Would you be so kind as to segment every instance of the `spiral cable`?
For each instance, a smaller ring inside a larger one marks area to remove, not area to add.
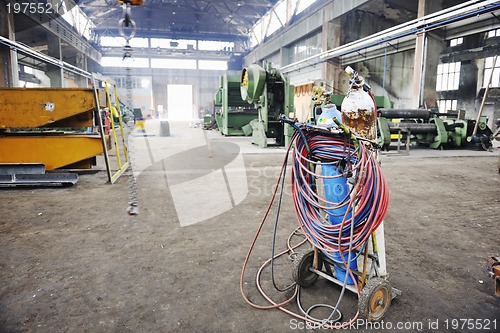
[[[292,197],[299,225],[307,239],[333,261],[339,262],[339,257],[333,258],[333,252],[342,253],[350,250],[358,250],[356,255],[349,253],[349,262],[355,261],[364,248],[369,237],[381,223],[387,211],[389,199],[389,194],[387,182],[373,153],[367,147],[364,142],[356,138],[352,139],[343,133],[334,133],[326,131],[311,130],[305,132],[306,143],[301,135],[296,135],[294,141],[295,149],[292,155],[292,168],[291,175]],[[317,193],[317,188],[321,180],[340,177],[348,177],[352,184],[350,191],[341,202],[329,202]],[[334,176],[325,176],[316,169],[323,165],[334,165],[337,169],[342,170],[342,174]],[[334,214],[342,208],[346,209],[340,224],[333,224],[328,221],[328,216]],[[349,233],[352,227],[354,230],[352,240]],[[342,263],[348,264],[342,256]]]
[[[389,199],[388,186],[375,155],[369,147],[373,142],[357,136],[338,122],[337,127],[328,129],[304,124],[289,123],[296,129],[290,143],[270,202],[250,246],[243,265],[240,278],[240,291],[245,301],[253,307],[260,309],[271,309],[276,308],[296,318],[320,328],[329,329],[344,329],[356,321],[359,315],[359,311],[351,318],[341,323],[342,316],[339,307],[347,289],[347,278],[351,276],[359,298],[360,288],[349,265],[365,250],[370,236],[382,222],[387,211]],[[327,257],[333,261],[343,263],[347,270],[339,297],[334,305],[318,303],[305,309],[301,301],[301,288],[297,283],[283,288],[278,288],[274,280],[273,263],[274,259],[286,255],[293,257],[297,248],[307,241],[316,247]],[[278,210],[273,233],[272,256],[261,265],[255,277],[255,284],[259,293],[270,303],[262,306],[251,301],[244,290],[245,273],[250,257],[276,198],[278,198]],[[278,223],[282,197],[282,192],[289,152],[291,152],[291,175],[292,199],[299,226],[292,232],[287,241],[287,248],[279,253],[275,252],[276,227]],[[318,188],[326,178],[347,177],[351,185],[349,192],[340,202],[329,202],[319,194]],[[261,275],[266,266],[271,266],[271,273],[275,289],[283,292],[295,287],[293,294],[284,301],[278,302],[272,299],[263,288],[261,282]],[[322,165],[332,165],[343,172],[336,176],[324,176],[318,168]],[[341,224],[332,224],[328,219],[338,208],[345,208]],[[325,308],[330,310],[330,315],[323,320],[310,314],[317,308]],[[295,245],[291,245],[291,238],[301,230],[302,241]],[[285,307],[296,299],[300,314]],[[349,254],[334,257],[336,252]]]

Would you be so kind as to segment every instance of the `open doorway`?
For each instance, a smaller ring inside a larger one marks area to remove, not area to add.
[[[193,120],[193,102],[192,85],[169,84],[167,87],[168,118],[170,120]]]

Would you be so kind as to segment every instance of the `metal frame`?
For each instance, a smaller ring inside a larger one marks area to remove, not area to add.
[[[107,172],[109,182],[112,184],[126,171],[129,165],[129,159],[127,146],[124,133],[122,117],[118,97],[116,83],[112,80],[95,73],[92,76],[92,84],[94,92],[94,96],[97,109],[97,113],[96,117],[101,135],[101,141],[103,146],[104,156]],[[109,109],[111,120],[111,131],[117,159],[117,171],[113,173],[109,155],[107,150],[112,148],[108,146],[100,112],[103,109]],[[119,121],[119,127],[123,148],[123,155],[125,160],[123,164],[120,153],[120,149],[116,130],[113,118],[112,108],[116,108]],[[103,82],[104,84],[106,100],[106,106],[103,108],[100,104],[98,92],[99,87],[98,82]],[[109,89],[111,85],[113,88],[115,99],[116,107],[112,105]]]

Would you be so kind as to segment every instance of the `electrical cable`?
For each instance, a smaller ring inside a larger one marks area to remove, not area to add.
[[[338,178],[343,176],[325,176],[310,170],[307,164],[314,163],[306,157],[308,153],[299,140],[293,153],[292,178],[292,196],[298,220],[303,232],[311,243],[324,252],[327,257],[337,262],[330,254],[334,252],[345,252],[349,244],[347,233],[352,222],[355,229],[353,243],[353,250],[361,247],[375,229],[380,225],[388,207],[388,195],[387,184],[376,161],[368,149],[363,144],[359,144],[357,149],[354,144],[349,144],[347,148],[350,152],[352,169],[348,171],[353,174],[357,173],[350,200],[337,203],[329,202],[315,193],[311,186],[312,182],[318,179]],[[344,140],[317,132],[310,132],[306,133],[313,156],[317,159],[316,166],[326,163],[334,163],[340,161],[347,152],[343,150]],[[348,211],[353,207],[357,207],[351,218],[346,218],[347,213],[340,225],[333,225],[323,217],[322,212],[332,215],[329,211],[346,207]]]
[[[306,315],[306,317],[317,322],[326,322],[324,321],[333,322],[337,322],[341,320],[343,316],[342,317],[342,313],[338,310],[338,308],[333,306],[329,304],[322,304],[324,303],[315,304],[311,306],[306,310],[305,311],[300,300],[300,294],[301,288],[299,288],[297,295],[297,304],[302,313]],[[327,319],[327,320],[316,318],[309,314],[313,311],[313,310],[319,308],[328,308],[332,310],[332,313],[338,313],[338,317],[334,319]]]
[[[276,239],[277,229],[281,208],[282,199],[284,190],[284,185],[285,177],[283,176],[281,179],[280,191],[276,216],[273,231],[272,247],[271,262],[271,277],[274,288],[280,292],[286,291],[294,287],[297,283],[294,283],[288,286],[281,288],[278,287],[275,280],[274,269],[275,248],[276,244]],[[285,160],[283,164],[283,175],[286,174],[286,170],[288,158],[288,153],[285,157]],[[289,246],[290,242],[287,242],[288,248],[293,254],[293,248]],[[292,235],[296,232],[294,231]]]
[[[245,301],[252,306],[259,309],[268,309],[279,308],[284,306],[291,302],[295,297],[297,293],[297,288],[292,296],[286,300],[280,303],[270,302],[272,305],[265,306],[256,304],[249,300],[243,289],[244,283],[244,279],[246,268],[248,264],[250,256],[252,252],[256,242],[265,223],[270,212],[276,196],[281,178],[284,174],[285,167],[287,159],[285,159],[282,165],[278,180],[276,184],[269,204],[266,210],[248,251],[245,259],[240,277],[240,291]],[[261,267],[257,275],[256,279],[258,282],[261,270],[272,260],[270,259],[261,266]],[[273,259],[279,257],[288,252],[288,249],[282,252],[275,255]],[[292,146],[290,144],[285,154],[288,155]],[[300,243],[302,244],[307,240],[304,240]]]

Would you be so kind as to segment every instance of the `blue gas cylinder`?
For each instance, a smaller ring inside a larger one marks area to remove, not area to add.
[[[347,178],[343,176],[342,171],[335,165],[322,164],[321,168],[323,176],[333,177],[335,178],[324,178],[323,184],[324,184],[325,199],[330,202],[329,207],[336,207],[331,209],[327,210],[328,220],[332,225],[337,225],[341,224],[345,217],[346,220],[351,219],[352,215],[352,211],[348,211],[348,205],[337,207],[350,200],[350,188],[347,182]],[[342,114],[337,109],[334,104],[328,104],[322,107],[322,112],[317,121],[317,125],[328,127],[333,126],[334,122],[333,118],[337,118],[338,121],[342,122]],[[346,280],[347,284],[354,284],[353,280],[349,275],[346,279],[347,270],[341,267],[334,266],[335,277],[341,281]],[[335,252],[329,256],[336,262],[341,263],[349,261],[349,256],[348,252]],[[353,270],[357,270],[357,263],[354,252],[352,251],[349,266]],[[344,237],[348,237],[350,233],[350,228],[346,228],[346,230],[339,233]]]

